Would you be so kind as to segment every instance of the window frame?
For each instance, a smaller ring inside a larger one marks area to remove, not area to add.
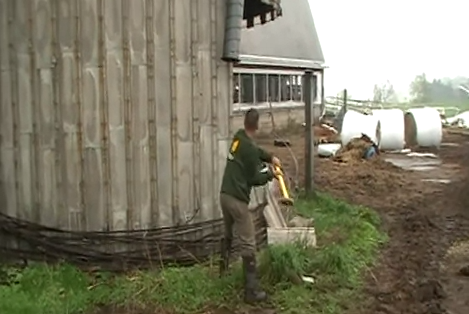
[[[270,83],[270,77],[274,75],[278,76],[278,99],[281,100],[281,75],[287,75],[301,77],[300,84],[302,84],[305,73],[305,71],[292,69],[253,68],[233,67],[233,79],[234,81],[238,80],[239,92],[239,98],[240,102],[234,103],[234,94],[231,101],[232,112],[243,112],[253,107],[259,109],[264,110],[272,108],[281,109],[287,109],[304,107],[304,94],[302,86],[301,88],[301,99],[300,101],[292,99],[293,94],[288,101],[269,101],[271,96]],[[324,69],[316,69],[312,71],[316,82],[315,96],[313,100],[313,105],[323,105],[323,91],[324,93],[323,83]],[[242,102],[242,93],[241,74],[252,74],[253,90],[253,102],[251,103]],[[256,77],[257,74],[266,75],[266,84],[267,102],[257,102]],[[235,84],[233,82],[233,93]]]
[[[233,70],[233,78],[234,80],[238,79],[240,88],[239,93],[240,97],[239,98],[240,102],[236,103],[232,100],[233,111],[244,111],[253,107],[259,109],[269,109],[270,107],[277,108],[299,108],[304,106],[303,92],[301,87],[301,100],[293,100],[291,83],[290,85],[290,99],[285,101],[269,101],[271,96],[270,83],[270,75],[278,75],[278,98],[281,99],[282,86],[281,85],[281,76],[286,75],[290,76],[290,82],[292,81],[292,76],[300,77],[304,77],[304,71],[298,70],[274,69],[267,69],[241,68],[235,67]],[[253,81],[254,101],[251,103],[243,102],[242,96],[243,92],[242,93],[241,74],[249,74],[253,75]],[[267,102],[257,102],[256,81],[255,75],[266,75],[266,84]]]

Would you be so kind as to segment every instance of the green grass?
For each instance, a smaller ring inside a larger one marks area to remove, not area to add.
[[[93,274],[84,273],[69,265],[50,266],[37,264],[22,270],[5,268],[0,280],[7,279],[8,284],[0,285],[0,314],[68,314],[93,313],[102,306],[116,306],[123,309],[128,309],[128,314],[135,313],[132,309],[148,310],[149,313],[161,312],[188,313],[203,312],[204,309],[222,306],[234,308],[242,306],[241,296],[242,280],[240,266],[235,267],[230,276],[219,279],[216,267],[208,265],[185,268],[166,268],[161,271],[144,271],[120,276],[103,273]],[[356,302],[359,297],[363,276],[375,260],[380,245],[386,238],[378,229],[379,221],[376,215],[368,209],[349,205],[332,199],[324,195],[318,195],[315,200],[299,200],[296,207],[303,215],[315,218],[318,245],[317,249],[306,249],[299,243],[287,246],[271,246],[260,255],[260,267],[263,283],[271,295],[271,303],[283,313],[336,313]],[[314,284],[295,285],[290,282],[291,275],[299,273],[310,275],[316,280]]]
[[[152,271],[138,272],[124,276],[118,276],[102,273],[92,275],[84,273],[69,265],[61,265],[53,267],[42,264],[38,264],[19,271],[10,271],[11,285],[0,286],[0,313],[11,314],[68,314],[91,313],[99,307],[112,305],[124,309],[128,309],[129,314],[135,312],[131,309],[147,310],[164,309],[169,312],[184,313],[192,313],[205,307],[223,305],[228,297],[234,297],[233,293],[241,288],[241,274],[238,270],[229,276],[219,279],[217,274],[210,271],[215,268],[198,266],[189,268],[167,268],[163,271]]]
[[[380,247],[388,238],[379,229],[380,221],[376,213],[364,207],[350,205],[323,195],[318,195],[315,200],[304,200],[297,202],[296,209],[305,216],[315,218],[315,226],[318,242],[318,250],[304,250],[300,243],[294,246],[269,247],[263,254],[263,265],[270,265],[264,277],[278,283],[272,291],[275,304],[284,313],[324,313],[333,314],[340,313],[345,309],[357,304],[366,272],[373,266]],[[292,271],[308,275],[315,278],[315,283],[309,287],[286,284],[282,285],[277,282],[286,282],[287,277]]]

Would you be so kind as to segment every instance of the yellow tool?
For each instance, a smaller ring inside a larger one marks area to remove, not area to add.
[[[275,166],[277,171],[281,173],[282,173],[282,174],[278,176],[278,180],[280,185],[280,191],[281,189],[282,198],[278,200],[280,204],[288,206],[292,206],[294,203],[293,199],[290,196],[286,186],[283,174],[283,172],[278,166]]]

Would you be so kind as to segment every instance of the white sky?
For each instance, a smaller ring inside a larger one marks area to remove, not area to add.
[[[326,95],[334,95],[346,87],[353,98],[366,98],[371,97],[374,84],[390,80],[400,94],[408,92],[408,87],[415,75],[425,72],[429,78],[438,77],[469,76],[469,0],[310,0],[309,0],[326,63],[330,68],[326,70],[325,79]]]

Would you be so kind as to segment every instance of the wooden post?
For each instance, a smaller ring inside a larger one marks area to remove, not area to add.
[[[347,89],[344,89],[343,94],[343,105],[346,113],[347,107],[347,102],[348,94]]]
[[[324,79],[324,69],[321,69],[321,100],[321,104],[323,111],[321,114],[325,113],[326,108],[325,107],[326,105],[325,98]]]
[[[314,185],[314,138],[313,123],[314,119],[313,114],[313,103],[314,103],[312,98],[314,94],[313,89],[317,87],[313,85],[313,72],[309,70],[305,72],[304,80],[304,84],[305,114],[305,182],[305,192],[310,195],[313,191]]]

